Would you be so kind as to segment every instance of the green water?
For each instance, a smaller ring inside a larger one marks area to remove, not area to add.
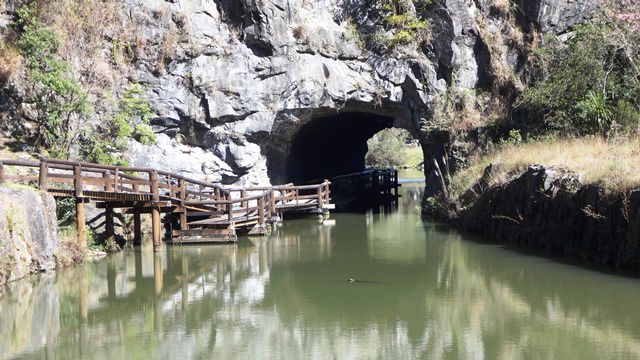
[[[547,359],[640,358],[640,281],[601,273],[472,241],[456,231],[423,222],[414,211],[420,197],[418,184],[405,184],[401,192],[405,195],[397,211],[387,214],[333,214],[334,223],[318,224],[316,219],[289,220],[264,239],[244,239],[236,246],[202,246],[168,247],[156,257],[150,249],[124,252],[101,261],[15,282],[0,291],[0,358],[68,359],[85,358],[112,359],[245,359],[415,359]],[[372,282],[346,283],[348,277]]]

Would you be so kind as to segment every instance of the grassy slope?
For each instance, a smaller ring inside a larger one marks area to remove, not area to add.
[[[419,145],[416,147],[409,147],[405,148],[405,166],[413,168],[414,167],[418,167],[424,160],[422,149]]]
[[[636,137],[611,140],[605,140],[601,138],[585,138],[561,140],[550,142],[533,142],[516,145],[507,146],[481,159],[469,168],[456,174],[452,180],[453,194],[460,194],[472,185],[481,175],[484,168],[491,163],[503,165],[503,174],[516,170],[524,170],[528,165],[539,164],[565,167],[580,173],[582,182],[586,184],[601,183],[608,191],[617,192],[640,187],[640,138]]]

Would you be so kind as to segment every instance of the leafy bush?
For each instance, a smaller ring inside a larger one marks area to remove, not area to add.
[[[56,213],[59,226],[63,227],[68,226],[75,224],[75,217],[76,213],[75,200],[74,198],[65,198],[61,199],[56,199]]]
[[[503,139],[500,139],[499,144],[500,147],[513,146],[519,145],[523,142],[523,138],[519,130],[514,129],[509,131],[507,138]]]
[[[619,100],[613,110],[613,121],[617,124],[622,127],[625,132],[638,132],[638,125],[640,122],[640,114],[636,108],[633,104],[626,100]]]
[[[552,34],[546,37],[545,44],[539,52],[540,61],[539,65],[543,75],[543,79],[524,92],[517,105],[518,112],[523,115],[524,125],[543,131],[552,130],[568,135],[603,134],[609,131],[614,122],[625,123],[626,129],[636,129],[640,94],[640,76],[636,69],[634,55],[637,49],[628,49],[639,45],[620,40],[619,33],[614,33],[614,26],[605,22],[578,26],[565,43]]]
[[[612,112],[606,102],[604,93],[599,92],[589,91],[586,97],[575,105],[576,113],[574,119],[575,123],[574,126],[579,129],[583,129],[590,133],[602,133],[611,126]]]
[[[29,74],[34,83],[33,93],[37,110],[36,129],[36,146],[42,149],[47,148],[52,157],[68,158],[71,145],[75,141],[81,119],[89,110],[87,95],[78,83],[69,76],[69,64],[63,60],[58,53],[60,43],[54,32],[39,21],[34,7],[28,4],[17,10],[17,24],[22,30],[22,35],[17,43],[22,55],[25,59]]]
[[[402,167],[405,163],[407,158],[405,150],[405,143],[409,135],[406,130],[393,128],[384,130],[375,135],[367,142],[369,150],[365,157],[365,164],[370,167],[381,168]]]
[[[15,48],[10,46],[6,44],[0,44],[0,88],[6,84],[7,84],[10,78],[16,70],[20,62],[21,58],[19,52]]]
[[[108,121],[96,131],[85,134],[82,151],[87,160],[103,164],[119,165],[123,166],[128,164],[120,155],[126,148],[128,139],[132,138],[141,143],[147,145],[155,144],[157,140],[155,134],[149,126],[149,120],[152,114],[149,104],[143,97],[143,88],[138,84],[134,84],[128,88],[118,103],[118,112]]]
[[[429,26],[429,22],[418,18],[414,15],[407,12],[400,4],[398,0],[393,0],[382,7],[389,13],[384,19],[387,29],[391,33],[386,37],[381,38],[388,48],[392,48],[401,44],[408,44],[414,42],[421,42],[427,37]]]

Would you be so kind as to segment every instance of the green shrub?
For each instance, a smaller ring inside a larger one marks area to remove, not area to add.
[[[416,15],[408,13],[400,1],[396,0],[390,0],[381,7],[386,14],[383,19],[386,29],[389,33],[381,37],[381,41],[388,48],[393,48],[401,44],[419,43],[423,41],[427,38],[429,27],[429,21],[420,19]],[[413,1],[418,8],[424,8],[432,2],[430,1],[421,0],[419,1]]]
[[[127,146],[127,140],[131,138],[145,145],[151,145],[156,143],[157,139],[149,124],[152,113],[150,106],[143,96],[143,88],[138,84],[134,84],[127,89],[118,103],[118,112],[95,131],[85,134],[82,149],[83,154],[88,161],[104,164],[126,166],[127,162],[120,156]]]
[[[543,76],[541,81],[525,91],[515,107],[524,121],[524,125],[542,132],[551,130],[567,135],[606,134],[614,122],[636,122],[634,114],[638,112],[638,100],[640,96],[640,80],[633,64],[638,44],[622,42],[614,33],[610,24],[602,23],[578,26],[568,40],[564,42],[554,35],[545,36],[544,45],[537,54],[540,58],[539,66]]]
[[[513,146],[521,144],[523,142],[523,138],[519,130],[514,129],[510,131],[507,137],[507,138],[502,139],[498,142],[500,147]]]
[[[629,133],[634,133],[638,131],[638,127],[640,120],[640,113],[633,104],[626,100],[619,100],[616,104],[612,114],[613,121],[617,124],[622,128],[624,132]]]
[[[390,41],[390,45],[393,46],[400,44],[404,44],[409,43],[413,40],[413,36],[412,35],[409,31],[405,30],[400,30],[391,37]]]
[[[137,124],[134,129],[133,138],[139,142],[145,145],[153,145],[157,143],[157,139],[155,134],[149,126],[145,124]]]
[[[604,93],[599,92],[589,91],[586,97],[577,103],[575,106],[576,113],[573,119],[575,128],[580,129],[589,133],[603,133],[610,127],[612,118],[612,111],[606,102]]]
[[[377,168],[388,168],[404,166],[407,159],[405,148],[405,143],[409,135],[406,130],[393,128],[391,129],[386,129],[378,133],[368,140],[367,144],[369,149],[365,157],[365,162],[367,166]]]
[[[18,44],[21,54],[25,59],[30,76],[34,84],[33,94],[37,111],[36,128],[36,146],[42,149],[48,149],[49,154],[54,157],[68,158],[70,148],[75,139],[81,119],[89,110],[90,106],[87,100],[87,95],[78,82],[69,76],[69,65],[60,57],[58,50],[60,43],[54,32],[39,21],[36,12],[30,3],[16,10],[17,18],[16,24],[23,30]]]
[[[75,224],[76,208],[76,200],[73,198],[63,198],[56,200],[56,213],[59,226],[63,227],[73,225]]]

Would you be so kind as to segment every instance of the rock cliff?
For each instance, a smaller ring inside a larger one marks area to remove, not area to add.
[[[56,205],[52,196],[28,189],[0,187],[0,284],[20,278],[31,273],[54,269],[56,265],[56,257],[60,250],[57,233]]]
[[[618,269],[637,271],[640,258],[640,191],[635,190],[617,194],[606,192],[600,185],[582,185],[578,174],[566,169],[536,165],[519,174],[512,174],[512,179],[490,187],[482,186],[477,187],[479,196],[468,209],[460,213],[460,221],[468,229],[487,236],[494,241],[506,243],[537,250],[546,250],[553,254],[577,259],[585,263],[605,266]],[[488,169],[481,183],[488,184],[492,172]]]
[[[259,184],[288,181],[286,171],[296,135],[305,124],[340,113],[363,113],[390,120],[389,126],[407,128],[421,143],[427,159],[439,157],[448,138],[441,131],[448,120],[437,110],[451,90],[486,90],[495,101],[509,103],[521,82],[527,82],[527,55],[539,32],[561,32],[588,16],[594,5],[590,0],[546,0],[510,2],[505,0],[441,0],[435,1],[397,0],[171,0],[128,0],[116,4],[121,23],[128,27],[135,46],[132,71],[110,76],[113,83],[141,82],[156,114],[152,122],[159,138],[158,145],[146,146],[133,142],[127,155],[133,165],[152,166],[225,183]],[[400,8],[404,18],[430,22],[425,39],[413,39],[417,34],[393,30],[388,14],[391,7]],[[18,1],[8,1],[0,22],[0,35],[6,29]],[[105,52],[114,51],[117,40],[107,33],[101,37]],[[492,107],[476,100],[477,118],[487,117]],[[349,141],[347,135],[336,142]],[[427,165],[427,175],[433,170]]]

